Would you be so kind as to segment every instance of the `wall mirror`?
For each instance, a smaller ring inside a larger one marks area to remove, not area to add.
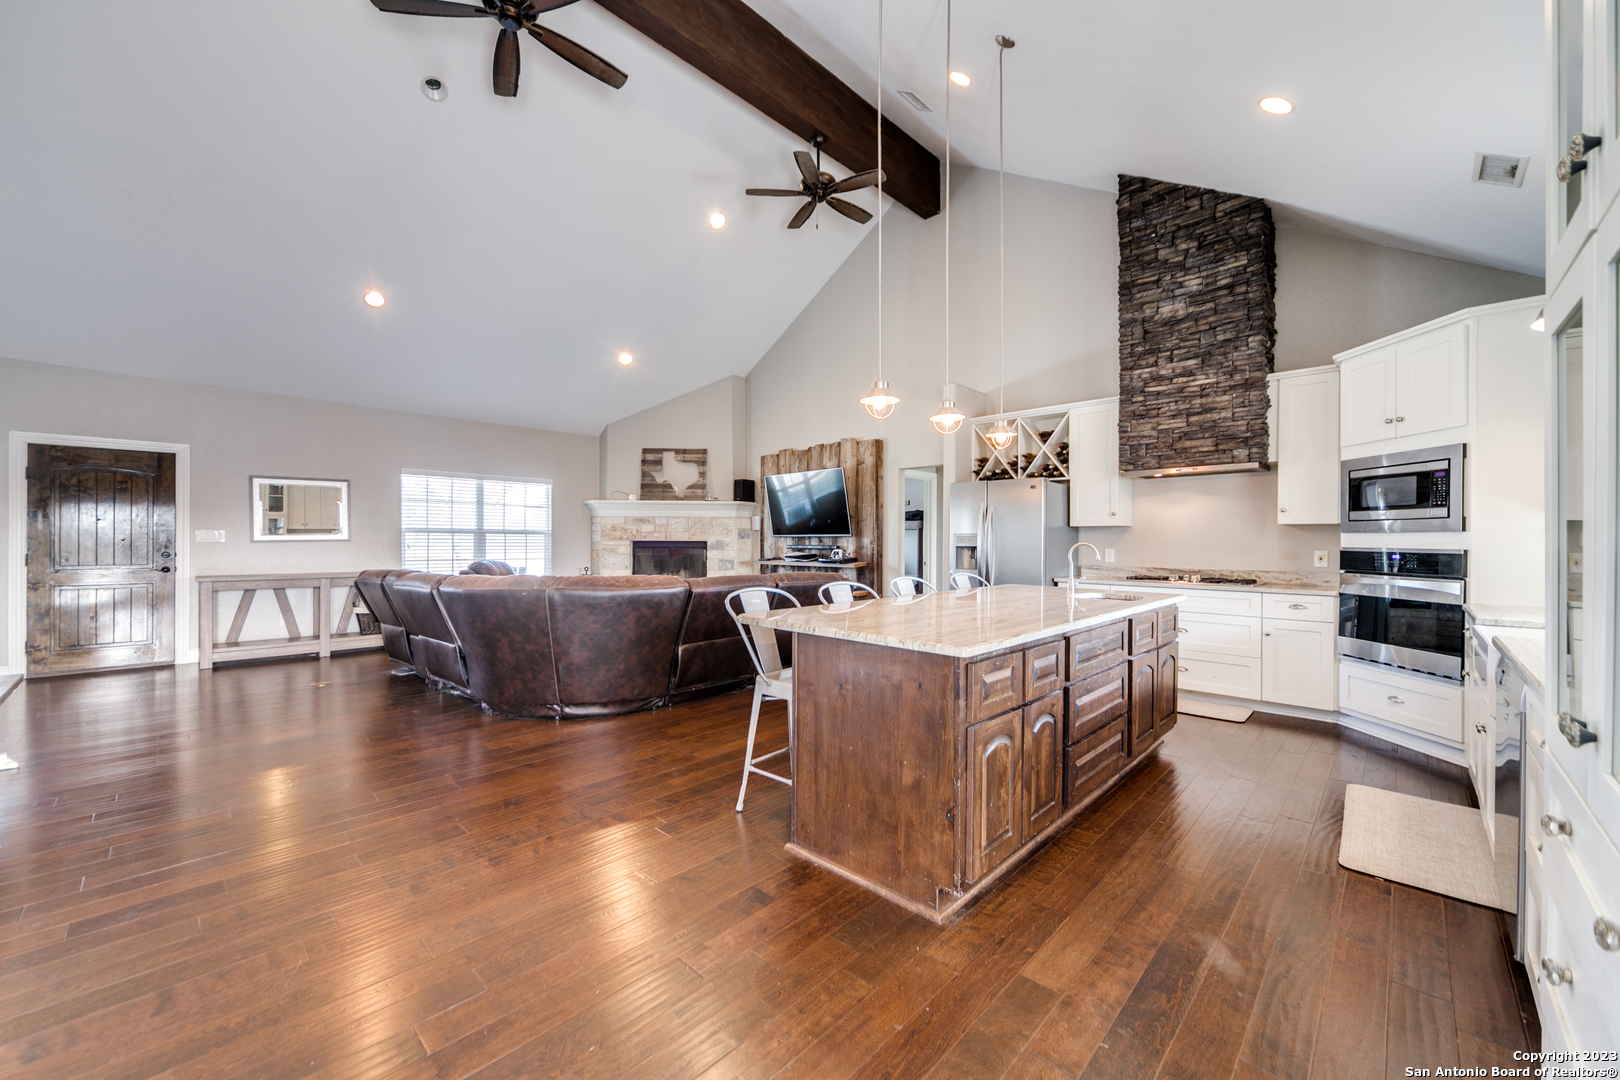
[[[253,541],[349,540],[348,481],[342,480],[296,478],[253,477],[251,481]]]

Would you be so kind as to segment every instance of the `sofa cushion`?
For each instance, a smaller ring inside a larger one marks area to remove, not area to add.
[[[435,593],[438,586],[447,579],[446,575],[401,571],[384,578],[384,588],[408,635],[411,655],[418,673],[427,678],[440,680],[462,690],[468,689],[466,674],[454,633],[439,606]]]
[[[515,574],[515,569],[508,563],[497,560],[476,560],[460,573],[463,575],[475,575],[506,576]]]
[[[682,622],[690,595],[687,583],[678,577],[644,575],[620,577],[586,576],[555,578],[546,592],[555,662],[560,716],[589,716],[617,714],[664,703],[668,698]]]
[[[444,579],[437,591],[438,603],[448,619],[463,650],[469,691],[493,712],[522,717],[560,717],[550,618],[546,593],[558,579],[549,577],[468,575]]]
[[[724,598],[735,590],[750,587],[774,587],[774,579],[767,575],[708,576],[687,580],[691,595],[682,628],[673,690],[678,692],[751,679],[754,671],[734,621],[724,607]]]
[[[400,571],[390,570],[366,570],[357,575],[355,585],[370,612],[379,622],[383,638],[385,651],[390,658],[408,665],[412,664],[407,635],[402,622],[389,599],[384,587],[386,577]]]

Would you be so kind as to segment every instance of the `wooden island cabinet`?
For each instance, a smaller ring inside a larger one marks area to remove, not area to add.
[[[1063,589],[999,585],[973,591],[780,611],[751,618],[794,633],[795,724],[790,852],[845,876],[936,922],[943,922],[1106,793],[1153,748],[1175,722],[1176,598],[1159,595],[1070,599]]]

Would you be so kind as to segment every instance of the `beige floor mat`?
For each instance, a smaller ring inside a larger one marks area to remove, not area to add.
[[[1478,809],[1357,785],[1349,785],[1346,790],[1339,863],[1349,869],[1512,913],[1517,912],[1517,862],[1518,820],[1497,814],[1497,851],[1494,859]]]

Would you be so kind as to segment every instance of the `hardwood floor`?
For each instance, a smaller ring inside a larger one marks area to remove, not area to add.
[[[1510,963],[1497,913],[1343,870],[1336,860],[1344,787],[1354,781],[1452,801],[1468,798],[1460,771],[1326,725],[1261,715],[1239,726],[1184,715],[1155,759],[952,925],[937,928],[831,875],[785,857],[788,789],[756,781],[743,815],[733,813],[750,697],[741,693],[632,717],[568,723],[505,720],[402,676],[376,654],[217,669],[156,670],[28,682],[0,707],[0,743],[23,767],[0,775],[0,1076],[39,1077],[738,1077],[1399,1077],[1407,1066],[1499,1064],[1540,1042],[1521,969]],[[760,737],[782,739],[786,713],[774,705]]]

